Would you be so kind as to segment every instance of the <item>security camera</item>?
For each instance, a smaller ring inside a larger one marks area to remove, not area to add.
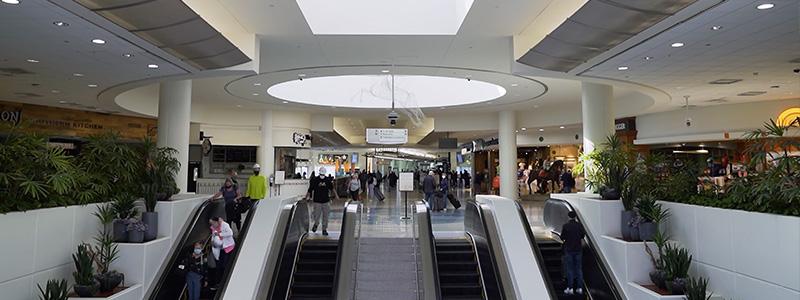
[[[792,71],[797,74],[800,73],[800,68],[797,68]]]
[[[468,76],[467,81],[471,81],[471,77],[470,79]]]
[[[685,120],[685,123],[688,128],[689,126],[690,128],[691,124],[692,119],[687,117]]]
[[[396,113],[397,112],[393,110],[387,115],[387,119],[389,119],[390,123],[391,126],[395,126],[399,117],[400,116]]]

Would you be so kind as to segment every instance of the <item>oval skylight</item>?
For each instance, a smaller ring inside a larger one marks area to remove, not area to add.
[[[392,96],[392,84],[391,75],[343,75],[335,76],[306,78],[280,83],[272,86],[266,90],[271,96],[289,101],[306,104],[333,107],[362,108],[391,108]],[[423,108],[456,106],[477,103],[496,99],[506,94],[506,90],[501,86],[481,81],[460,78],[414,75],[395,75],[394,84],[394,96],[397,107],[416,107]]]

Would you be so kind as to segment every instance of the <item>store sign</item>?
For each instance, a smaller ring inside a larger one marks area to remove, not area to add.
[[[624,120],[619,120],[615,121],[615,131],[635,131],[636,129],[635,123],[635,119],[622,119]]]
[[[304,134],[295,132],[294,134],[293,132],[293,142],[296,144],[303,146],[305,146],[305,145],[307,141],[307,136]]]
[[[9,111],[3,110],[5,111],[0,112],[0,120],[4,122],[9,122],[13,124],[16,124],[20,122],[21,118],[21,110],[15,111]]]
[[[393,129],[395,128],[380,129],[368,128],[366,135],[366,142],[372,144],[404,144],[408,142],[408,129]]]

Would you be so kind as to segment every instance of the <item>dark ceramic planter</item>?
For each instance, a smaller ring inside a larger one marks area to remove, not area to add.
[[[127,224],[123,222],[114,222],[113,227],[114,238],[115,242],[127,242],[128,240]]]
[[[649,273],[649,274],[651,281],[657,286],[661,289],[665,290],[667,289],[666,284],[666,279],[667,275],[665,271],[661,270],[654,270]]]
[[[80,297],[92,297],[94,296],[96,291],[97,291],[96,285],[75,285],[74,288],[74,292]]]
[[[631,240],[636,241],[640,241],[640,233],[639,235],[640,228],[638,227],[632,227],[631,225],[630,230],[631,236]]]
[[[675,279],[667,282],[667,287],[670,292],[674,295],[681,295],[685,294],[686,286],[686,279],[682,278],[677,278]]]
[[[142,222],[146,224],[147,228],[144,234],[144,241],[150,241],[156,239],[158,234],[158,212],[146,212],[142,214]]]
[[[613,189],[608,189],[601,195],[604,200],[617,200],[621,199],[621,195],[620,192]]]
[[[630,240],[631,238],[631,230],[629,225],[629,221],[635,217],[636,217],[636,212],[634,211],[622,211],[621,214],[620,227],[622,236],[625,239]]]
[[[111,291],[115,288],[120,285],[124,278],[123,274],[119,273],[112,273],[108,274],[98,274],[94,276],[98,280],[99,284],[98,288],[99,292],[103,293]]]
[[[145,237],[145,232],[143,231],[133,230],[135,231],[129,231],[128,234],[128,242],[133,243],[141,243],[144,241]]]
[[[644,241],[652,241],[657,229],[658,229],[655,223],[653,222],[647,222],[640,224],[639,231],[640,239]]]

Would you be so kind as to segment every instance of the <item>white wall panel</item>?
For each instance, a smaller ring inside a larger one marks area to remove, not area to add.
[[[73,238],[75,207],[57,207],[38,210],[35,253],[34,264],[34,272],[38,272],[59,265],[66,264],[72,262],[71,255],[74,249]]]
[[[68,288],[71,293],[71,285],[75,283],[72,274],[74,270],[74,265],[71,261],[70,263],[41,271],[29,276],[31,280],[30,290],[32,297],[28,299],[40,299],[36,296],[40,294],[37,284],[44,288],[45,288],[47,281],[53,279],[59,280],[64,279],[68,279]],[[4,299],[15,299],[13,298],[1,298]]]
[[[2,282],[27,275],[33,272],[36,235],[36,223],[38,212],[32,211],[30,212],[17,212],[0,215],[0,228],[5,229],[0,231],[0,240],[14,245],[11,247],[3,247],[3,255],[0,256],[0,282]],[[6,299],[14,299],[12,298],[3,298]]]
[[[16,279],[0,283],[0,299],[19,299],[23,300],[28,299],[39,299],[31,294],[31,290],[32,276],[24,276]]]
[[[777,247],[773,248],[777,251],[777,257],[780,257],[780,271],[775,273],[780,274],[775,282],[779,284],[800,292],[800,218],[796,217],[778,217],[776,230],[781,232]]]
[[[736,275],[733,271],[726,270],[694,260],[691,264],[697,268],[697,275],[707,278],[710,278],[708,285],[708,291],[714,291],[714,295],[725,297],[727,299],[735,299],[736,283]]]
[[[449,131],[453,132],[468,131],[477,131],[498,130],[498,114],[493,112],[489,113],[475,114],[465,114],[443,115],[434,117],[434,127],[436,132],[445,132]]]
[[[736,275],[736,282],[737,290],[734,298],[738,300],[763,300],[768,299],[773,300],[793,300],[800,299],[800,292],[791,290],[766,282],[742,275]]]
[[[697,242],[697,227],[695,210],[694,206],[670,202],[660,202],[664,207],[670,210],[671,216],[667,221],[668,226],[662,229],[675,240],[680,241],[683,246],[687,248],[689,252],[695,259],[699,258]]]
[[[90,204],[85,206],[75,206],[75,219],[73,233],[73,250],[76,250],[76,246],[82,242],[89,243],[94,243],[94,238],[97,234],[101,224],[97,218],[92,214],[96,211],[99,204]]]
[[[729,270],[734,270],[734,257],[733,253],[734,249],[744,246],[737,243],[735,248],[731,237],[736,230],[731,228],[731,219],[730,212],[721,209],[705,207],[696,207],[697,248],[698,259],[712,265]],[[741,234],[737,231],[736,235]]]

